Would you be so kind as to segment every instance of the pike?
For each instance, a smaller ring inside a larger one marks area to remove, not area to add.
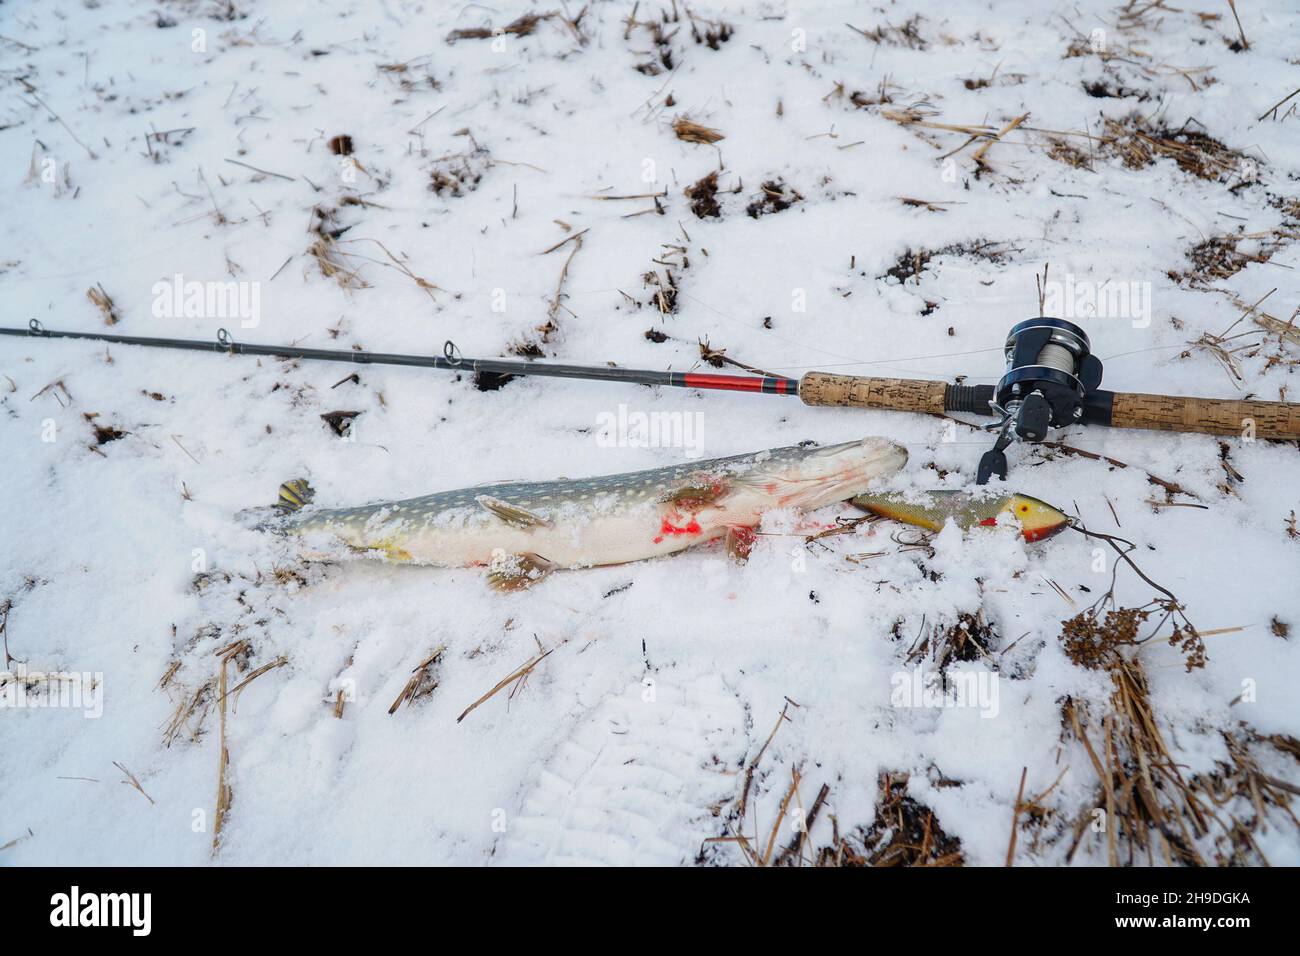
[[[906,448],[882,438],[866,439],[821,447],[809,443],[700,462],[585,479],[487,484],[397,501],[333,509],[310,507],[311,488],[302,478],[281,485],[279,507],[285,514],[263,526],[302,538],[312,557],[331,558],[343,551],[386,558],[390,561],[451,567],[487,566],[489,584],[501,591],[526,588],[555,570],[614,565],[671,554],[704,542],[725,538],[729,554],[747,556],[757,525],[768,510],[796,507],[810,511],[864,493],[874,480],[894,474],[907,462]]]

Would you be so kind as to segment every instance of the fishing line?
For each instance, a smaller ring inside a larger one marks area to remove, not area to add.
[[[772,365],[773,369],[802,370],[831,367],[866,366],[879,366],[903,372],[917,373],[917,370],[902,368],[890,364],[897,362],[917,361],[958,357],[968,355],[1003,352],[1002,348],[994,348],[879,360],[862,360],[856,357],[810,345],[803,341],[774,333],[766,336],[802,349],[808,350],[847,361],[830,365],[807,366],[803,365]],[[757,331],[757,327],[749,325],[742,320],[737,319],[696,297],[679,289],[677,297],[690,299],[722,318],[751,332]]]

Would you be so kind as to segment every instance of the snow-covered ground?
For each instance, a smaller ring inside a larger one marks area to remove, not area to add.
[[[517,3],[61,0],[0,10],[1,324],[213,340],[221,326],[245,342],[438,354],[449,338],[468,356],[534,352],[562,361],[703,370],[699,341],[760,369],[997,381],[1006,329],[1039,311],[1035,280],[1048,265],[1048,293],[1121,287],[1133,295],[1120,314],[1080,316],[1113,389],[1273,400],[1294,396],[1300,345],[1245,318],[1231,330],[1237,378],[1200,338],[1228,330],[1250,303],[1285,322],[1300,304],[1300,97],[1265,113],[1299,84],[1300,10],[1239,2],[1245,49],[1226,3],[920,3]],[[8,602],[0,743],[0,863],[747,863],[742,833],[761,856],[798,838],[792,823],[826,792],[800,856],[880,834],[881,775],[893,774],[970,864],[1003,864],[1024,772],[1017,864],[1062,865],[1083,822],[1073,864],[1107,862],[1105,799],[1087,749],[1066,727],[1064,701],[1088,708],[1099,749],[1112,678],[1074,663],[1058,636],[1109,584],[1110,551],[1074,532],[1028,546],[1011,531],[944,531],[921,550],[915,529],[878,522],[806,546],[798,532],[856,510],[771,515],[747,565],[705,548],[658,561],[553,575],[527,592],[496,594],[477,570],[299,562],[292,544],[251,529],[238,512],[271,503],[281,480],[309,476],[323,505],[359,504],[486,482],[613,473],[794,443],[886,435],[910,448],[896,489],[969,485],[988,436],[923,415],[809,408],[792,399],[525,378],[482,391],[465,375],[1,337],[0,348],[0,602]],[[1133,540],[1142,571],[1178,596],[1205,637],[1209,664],[1192,671],[1162,636],[1135,653],[1149,681],[1152,718],[1188,781],[1231,764],[1225,732],[1246,740],[1262,774],[1295,782],[1296,761],[1262,738],[1300,736],[1294,689],[1300,681],[1300,462],[1294,444],[1074,428],[1057,438],[1131,467],[1029,447],[1012,448],[1011,486],[1077,513],[1088,527]],[[907,700],[916,637],[948,630],[965,614],[992,625],[986,653],[952,667],[989,678],[978,706],[930,707]],[[1300,863],[1300,832],[1280,807],[1228,801],[1269,863]],[[607,439],[603,421],[661,412],[700,431],[665,448]],[[1210,171],[1165,154],[1125,159],[1123,129],[1219,157]],[[97,675],[83,707],[42,708],[51,672]],[[1143,606],[1157,592],[1121,567],[1118,601]],[[527,676],[456,719],[499,681],[549,650]],[[677,138],[682,116],[725,136],[712,145]],[[718,170],[717,212],[683,191]],[[1192,841],[1208,861],[1228,846],[1213,823]],[[185,305],[186,282],[213,294],[231,281],[234,299]],[[389,713],[415,669],[441,648],[408,702]],[[321,415],[359,412],[345,441]],[[449,40],[452,31],[513,25],[511,32]]]

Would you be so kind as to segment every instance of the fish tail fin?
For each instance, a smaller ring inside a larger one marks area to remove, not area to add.
[[[280,484],[278,492],[278,498],[275,507],[285,513],[293,513],[301,510],[314,496],[314,490],[304,478],[295,478]]]

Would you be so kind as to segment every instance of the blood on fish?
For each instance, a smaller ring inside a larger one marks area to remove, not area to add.
[[[666,535],[673,535],[684,534],[697,535],[702,533],[702,529],[697,519],[693,518],[685,527],[675,527],[666,517],[662,522],[660,534],[653,539],[654,543],[661,543]]]

